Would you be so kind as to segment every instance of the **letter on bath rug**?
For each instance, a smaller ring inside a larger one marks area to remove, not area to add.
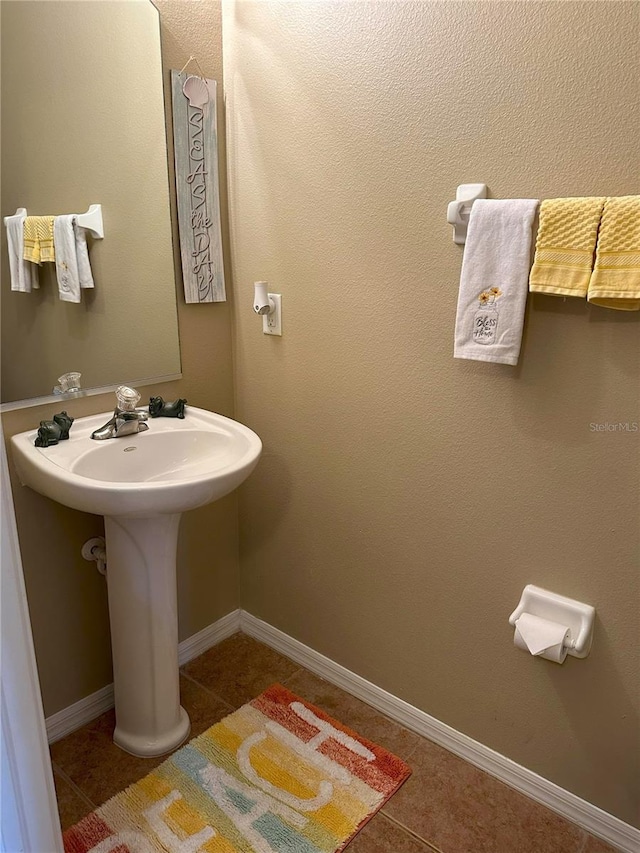
[[[327,739],[333,739],[353,752],[371,762],[375,760],[375,755],[361,743],[325,721],[317,717],[313,712],[300,702],[294,702],[289,705],[293,711],[306,722],[319,729],[319,733],[309,740],[305,745],[309,748],[314,750]]]
[[[254,825],[270,815],[279,815],[292,826],[301,829],[308,823],[307,819],[293,810],[252,786],[247,785],[220,768],[210,764],[199,772],[205,789],[220,808],[234,824],[237,829],[258,851],[265,850],[265,836],[257,830]]]
[[[348,785],[352,782],[353,776],[346,768],[318,751],[318,747],[328,739],[332,739],[369,762],[375,761],[376,756],[360,742],[342,731],[335,728],[329,723],[317,717],[314,713],[301,703],[295,701],[289,706],[302,720],[320,730],[306,744],[294,734],[279,724],[271,720],[266,722],[266,730],[284,745],[291,749],[303,759],[316,766],[327,775],[344,785]]]
[[[314,811],[329,803],[333,795],[333,785],[325,780],[321,781],[318,794],[312,798],[302,799],[278,787],[259,775],[252,766],[249,753],[252,747],[264,741],[268,736],[263,732],[256,732],[245,739],[237,751],[237,758],[239,766],[245,776],[257,786],[270,795],[292,807],[301,811]]]
[[[172,853],[196,853],[203,844],[216,836],[216,831],[211,827],[205,827],[197,833],[186,838],[180,838],[167,826],[163,818],[164,813],[169,806],[177,800],[182,799],[181,795],[178,791],[174,790],[142,813],[155,833],[166,848]]]

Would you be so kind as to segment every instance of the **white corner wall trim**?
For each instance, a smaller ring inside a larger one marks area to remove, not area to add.
[[[101,689],[58,712],[46,718],[46,730],[49,745],[57,741],[114,707],[114,694],[113,683]],[[180,643],[178,647],[179,666],[183,665],[240,630],[241,610],[235,610]]]
[[[281,631],[245,611],[235,610],[179,644],[179,662],[181,666],[240,630],[273,648],[319,676],[345,690],[407,728],[429,739],[552,810],[626,853],[636,853],[640,848],[640,831],[601,809],[445,724],[375,685]],[[53,743],[113,707],[114,703],[113,685],[111,684],[46,719],[46,727],[49,743]]]
[[[627,853],[636,853],[640,848],[640,831],[621,820],[456,730],[391,694],[245,611],[240,611],[240,630],[283,654],[319,676],[343,689],[407,728],[431,740],[586,830]]]

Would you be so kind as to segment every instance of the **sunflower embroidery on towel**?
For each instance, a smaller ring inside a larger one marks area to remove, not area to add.
[[[474,316],[473,329],[473,341],[484,345],[493,344],[496,340],[497,329],[499,317],[496,302],[503,294],[499,287],[495,286],[478,294],[478,300],[480,307],[476,312]]]

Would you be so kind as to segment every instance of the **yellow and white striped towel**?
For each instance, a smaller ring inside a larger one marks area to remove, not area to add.
[[[598,239],[595,264],[590,280],[587,299],[593,304],[615,309],[629,311],[640,310],[640,196],[607,197],[602,215]]]
[[[553,295],[585,297],[589,287],[600,220],[605,201],[603,197],[579,197],[542,200],[534,261],[529,280],[529,290]]]

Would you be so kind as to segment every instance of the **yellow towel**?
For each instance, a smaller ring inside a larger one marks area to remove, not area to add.
[[[640,310],[640,196],[626,196],[614,198],[608,198],[605,203],[600,225],[595,264],[591,277],[588,290],[588,301],[599,306],[628,311]]]
[[[593,263],[599,224],[605,200],[599,197],[561,198],[542,201],[534,261],[529,280],[529,290],[555,295],[585,297],[588,290]]]
[[[54,241],[53,234],[54,216],[26,216],[24,223],[24,259],[36,263],[51,262],[55,261]]]

